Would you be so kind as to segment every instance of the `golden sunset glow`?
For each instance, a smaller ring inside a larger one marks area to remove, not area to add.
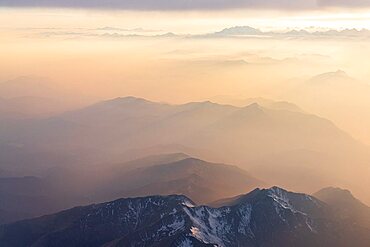
[[[370,245],[370,198],[367,189],[370,185],[370,0],[229,0],[156,0],[93,0],[0,0],[0,203],[0,237],[0,246],[10,247],[37,246],[146,246],[177,247],[209,246],[230,247],[299,247],[366,247]],[[49,214],[40,220],[32,218]],[[94,204],[69,210],[68,208]]]

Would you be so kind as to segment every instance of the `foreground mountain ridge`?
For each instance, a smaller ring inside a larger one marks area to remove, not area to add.
[[[342,247],[349,246],[364,247],[370,244],[370,230],[336,220],[330,207],[325,203],[309,195],[289,192],[278,187],[273,187],[269,189],[257,189],[248,194],[241,197],[235,205],[216,208],[205,206],[198,206],[185,196],[177,195],[121,199],[111,202],[75,208],[51,215],[2,226],[0,230],[0,245],[5,247],[30,246],[166,246],[182,247],[195,246],[201,247],[212,246],[232,247],[236,246],[255,247],[259,246],[268,247],[291,247],[295,246],[310,247]]]

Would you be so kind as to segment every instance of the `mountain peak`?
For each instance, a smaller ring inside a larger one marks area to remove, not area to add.
[[[254,108],[261,108],[260,104],[256,102],[253,103],[245,107]]]
[[[307,212],[314,213],[310,211],[313,205],[324,208],[323,204],[318,200],[308,195],[300,193],[291,192],[279,187],[275,186],[267,189],[260,189],[258,188],[247,194],[236,197],[229,200],[224,200],[224,205],[228,206],[237,205],[245,205],[253,203],[260,203],[264,205],[273,205],[273,207],[290,211],[295,213],[299,213],[306,214]]]
[[[260,113],[264,112],[264,110],[265,108],[258,103],[256,102],[254,103],[252,103],[242,108],[238,111],[236,111],[240,114],[241,113],[247,114],[254,113]]]
[[[220,104],[212,102],[207,100],[208,101],[192,102],[181,105],[184,106],[190,106],[194,108],[209,107],[216,106],[220,106]]]
[[[333,72],[337,75],[344,76],[348,76],[348,74],[343,70],[339,69],[335,72]]]
[[[155,169],[156,168],[161,167],[164,169],[171,168],[175,167],[179,169],[190,170],[199,168],[200,169],[204,169],[210,165],[212,165],[212,163],[209,163],[205,161],[196,158],[190,157],[188,157],[177,161],[171,162],[167,164],[162,164],[151,167],[151,169]]]
[[[146,106],[152,107],[156,106],[160,107],[166,105],[168,105],[167,104],[156,102],[151,101],[143,98],[131,96],[127,96],[125,97],[118,97],[111,99],[101,101],[93,105],[87,107],[87,109],[94,109],[96,106],[106,108],[116,108],[130,110],[134,109],[131,107],[148,107]]]
[[[328,83],[326,82],[337,81],[345,81],[349,80],[350,81],[355,80],[349,76],[345,71],[338,69],[340,70],[329,72],[323,73],[315,76],[309,80],[309,83],[315,84]]]
[[[288,191],[282,188],[275,186],[270,188],[264,189],[260,189],[258,188],[253,191],[252,192],[245,195],[245,196],[249,198],[252,194],[252,197],[256,197],[261,198],[268,197],[278,201],[288,201],[289,194],[293,194],[292,192],[288,192]]]
[[[280,195],[285,193],[289,193],[288,191],[282,188],[277,186],[274,186],[268,189],[265,190],[272,194]]]
[[[334,187],[328,187],[322,189],[314,194],[314,196],[323,201],[330,204],[341,204],[346,203],[344,204],[353,203],[360,203],[360,201],[354,197],[350,191],[345,189]]]
[[[266,189],[257,188],[246,194],[236,196],[236,197],[222,199],[218,201],[212,203],[209,205],[218,207],[225,206],[231,206],[238,205],[246,203],[250,203],[253,201],[259,201],[267,198],[271,198],[275,199],[280,198],[279,201],[283,200],[285,197],[285,201],[289,192],[279,187],[275,186],[270,188]]]
[[[104,101],[106,102],[117,103],[152,103],[152,102],[147,100],[143,98],[131,96],[127,96],[125,97],[118,97],[110,100]]]
[[[337,194],[343,196],[349,196],[353,197],[352,193],[349,190],[340,188],[338,187],[327,187],[325,188],[324,188],[315,193],[316,194],[320,193],[321,194],[326,193]]]
[[[206,164],[207,162],[197,158],[191,157],[187,157],[189,158],[186,158],[182,160],[178,161],[179,162],[183,162],[197,164]]]
[[[215,33],[215,34],[222,35],[252,35],[261,34],[262,32],[258,29],[248,26],[236,26],[232,27],[226,28],[220,31]]]
[[[315,197],[324,202],[335,210],[338,217],[345,220],[350,222],[354,222],[358,225],[364,226],[365,227],[370,228],[370,208],[352,195],[350,191],[345,189],[330,187],[319,190],[314,195]]]
[[[190,104],[198,106],[208,106],[217,105],[217,104],[207,100],[208,101],[194,102],[188,103]]]

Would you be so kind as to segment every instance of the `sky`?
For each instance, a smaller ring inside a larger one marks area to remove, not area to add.
[[[219,10],[240,8],[251,9],[255,9],[262,8],[291,10],[314,9],[319,9],[327,7],[356,8],[365,8],[370,6],[370,0],[353,0],[349,1],[345,0],[266,0],[198,0],[194,1],[184,0],[155,0],[113,0],[109,1],[89,0],[0,0],[0,6],[9,7],[59,7],[82,8],[113,9],[144,10]]]

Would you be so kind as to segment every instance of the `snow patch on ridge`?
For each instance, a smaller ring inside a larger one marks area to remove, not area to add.
[[[185,220],[182,218],[178,219],[177,217],[172,223],[167,225],[163,225],[158,231],[160,232],[165,231],[168,236],[172,236],[177,232],[184,229],[185,227]]]
[[[226,221],[226,216],[229,211],[226,208],[225,210],[219,209],[213,209],[206,207],[201,207],[199,208],[190,209],[186,208],[184,209],[186,213],[189,217],[193,224],[190,230],[192,236],[201,241],[205,243],[214,244],[221,247],[225,246],[224,242],[222,238],[224,236],[231,231],[231,227]]]
[[[308,217],[306,213],[296,209],[292,204],[288,196],[289,192],[277,187],[274,187],[268,190],[268,196],[274,200],[275,210],[278,215],[281,219],[283,221],[287,223],[288,223],[283,214],[284,210],[288,210],[292,212],[294,214],[301,214],[304,218],[305,216],[305,221],[306,225],[311,232],[316,232],[312,224],[312,220]],[[305,194],[304,199],[306,200],[316,204],[317,206],[317,202],[311,197]]]
[[[293,212],[297,212],[293,206],[291,204],[289,199],[287,195],[287,192],[279,188],[275,187],[274,187],[268,190],[268,196],[272,198],[276,203],[282,207],[282,208],[291,210]]]
[[[245,204],[247,205],[243,205],[239,208],[238,213],[240,216],[240,221],[238,227],[238,232],[245,235],[249,235],[254,236],[254,235],[250,227],[251,216],[252,212],[252,206],[249,204]]]

